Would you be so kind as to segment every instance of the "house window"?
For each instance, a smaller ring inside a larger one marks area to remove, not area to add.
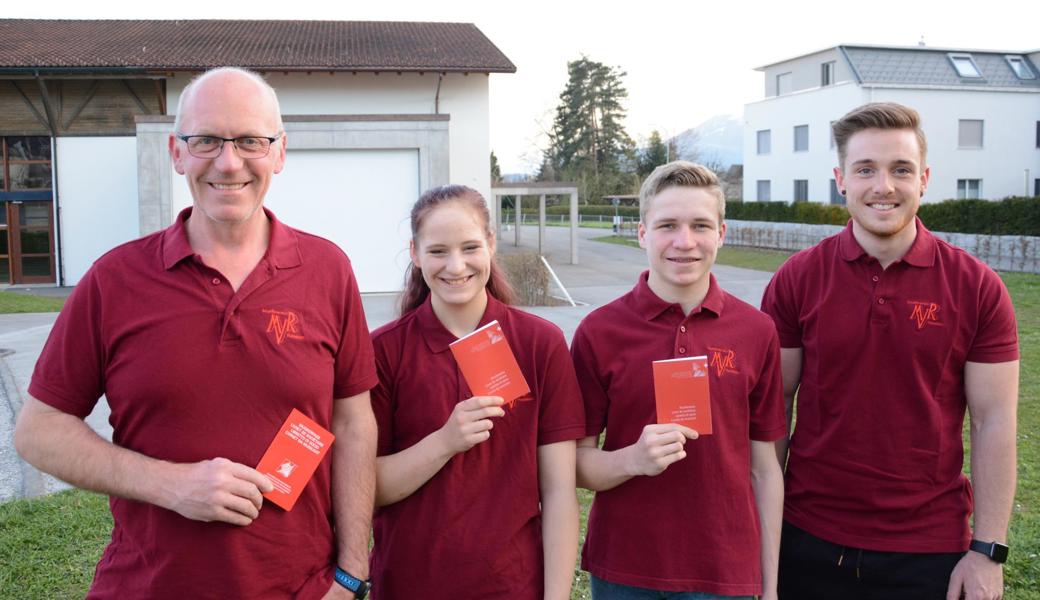
[[[821,64],[821,87],[832,85],[834,82],[834,78],[835,62],[831,61],[832,62],[826,62]]]
[[[784,95],[792,92],[792,81],[791,72],[776,75],[776,83],[777,95]]]
[[[1040,197],[1040,178],[1038,178],[1034,180],[1034,190],[1033,195],[1037,197]]]
[[[975,120],[963,119],[959,121],[958,148],[983,148],[983,120]]]
[[[771,180],[757,180],[757,192],[756,201],[763,202],[771,201]]]
[[[1022,56],[1005,56],[1005,59],[1012,70],[1019,79],[1028,80],[1036,79],[1036,77],[1029,65]]]
[[[808,180],[794,180],[794,202],[804,202],[808,201]]]
[[[836,183],[836,180],[832,178],[830,181],[830,204],[839,205],[845,205],[845,197],[841,195]]]
[[[809,129],[808,125],[800,125],[794,127],[794,152],[804,152],[809,150]]]
[[[757,133],[757,155],[763,155],[770,154],[771,150],[771,130],[759,130]]]
[[[958,179],[957,184],[957,200],[974,199],[979,199],[981,196],[981,179]]]
[[[970,54],[958,54],[950,53],[948,56],[953,66],[960,77],[965,78],[982,78],[981,73]]]

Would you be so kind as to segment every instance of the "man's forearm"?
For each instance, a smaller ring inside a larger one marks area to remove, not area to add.
[[[996,418],[989,418],[976,429],[972,427],[971,467],[974,498],[974,538],[985,541],[1006,541],[1016,482],[1016,446],[1015,441],[1016,423],[1013,415]]]
[[[752,484],[760,523],[761,565],[763,580],[763,597],[772,598],[776,590],[778,562],[784,496],[783,475],[778,465],[773,462],[768,442],[752,442],[753,447],[752,466]]]
[[[332,496],[336,528],[338,565],[353,575],[363,579],[368,577],[368,548],[375,492],[375,464],[377,428],[366,391],[363,399],[356,397],[336,401],[333,419],[335,438],[332,469]],[[350,403],[349,408],[342,403]]]
[[[115,445],[99,436],[82,419],[56,410],[30,397],[20,413],[15,432],[14,440],[17,451],[29,464],[76,487],[109,495],[155,504],[162,505],[165,478],[159,473],[174,466]]]

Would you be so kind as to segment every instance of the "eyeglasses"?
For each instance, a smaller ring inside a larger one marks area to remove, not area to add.
[[[274,137],[246,136],[234,138],[227,138],[205,135],[185,135],[177,133],[176,137],[186,143],[189,154],[197,158],[210,159],[218,157],[221,153],[225,144],[230,141],[234,146],[239,156],[244,159],[259,159],[268,155],[272,144],[282,137],[282,133]]]

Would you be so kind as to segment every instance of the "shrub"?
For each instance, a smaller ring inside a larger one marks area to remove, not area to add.
[[[981,200],[947,200],[936,203],[921,204],[918,215],[931,231],[993,235],[1017,235],[1040,236],[1040,197],[1010,197],[999,201]],[[726,219],[796,223],[846,225],[850,216],[844,206],[809,202],[751,202],[729,201],[726,210]],[[616,207],[607,205],[587,205],[578,207],[580,214],[614,216]],[[625,217],[639,218],[638,206],[619,206],[616,213]],[[569,205],[547,206],[547,215],[569,215]],[[524,206],[523,214],[537,216],[537,206],[529,208]],[[507,216],[513,211],[504,211]]]

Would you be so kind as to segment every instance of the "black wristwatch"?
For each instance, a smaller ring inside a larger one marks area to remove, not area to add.
[[[970,550],[983,554],[998,563],[1005,563],[1008,556],[1009,548],[1007,545],[997,542],[983,542],[978,540],[972,539],[970,545]]]
[[[371,582],[358,579],[349,573],[337,566],[335,570],[334,578],[336,582],[352,592],[353,592],[356,600],[364,600],[371,588]]]

